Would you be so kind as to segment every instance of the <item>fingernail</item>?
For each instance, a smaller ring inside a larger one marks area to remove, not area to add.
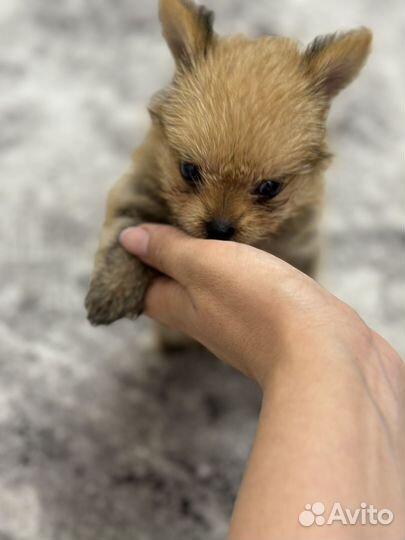
[[[144,257],[147,253],[150,236],[149,232],[145,228],[139,227],[133,227],[125,229],[121,233],[119,239],[124,248],[131,253],[140,257]]]

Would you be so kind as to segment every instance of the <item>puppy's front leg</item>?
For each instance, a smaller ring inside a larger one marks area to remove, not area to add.
[[[107,215],[102,231],[100,243],[95,259],[95,264],[88,293],[85,302],[89,320],[93,325],[109,324],[121,318],[136,318],[143,312],[145,294],[156,272],[128,253],[122,248],[119,242],[119,235],[125,228],[138,225],[146,220],[151,221],[161,221],[164,213],[161,204],[141,185],[135,173],[129,173],[121,178],[110,192],[107,204]]]

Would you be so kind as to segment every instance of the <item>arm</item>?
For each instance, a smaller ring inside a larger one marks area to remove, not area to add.
[[[229,536],[233,540],[263,540],[301,538],[333,538],[357,540],[377,538],[401,539],[405,532],[405,368],[397,353],[362,321],[354,311],[303,274],[273,256],[240,244],[193,239],[169,227],[149,225],[123,233],[121,240],[127,249],[169,277],[157,279],[149,290],[146,300],[146,313],[153,318],[198,340],[225,362],[256,380],[263,389],[263,403],[256,438],[233,514]],[[380,509],[387,508],[396,515],[392,524],[343,526],[339,522],[329,526],[305,528],[297,520],[307,503],[321,502],[330,510],[332,503],[337,502],[354,511],[364,502]]]
[[[317,340],[309,339],[306,343],[304,334],[300,336],[300,353],[297,349],[283,365],[276,367],[264,388],[263,403],[255,441],[233,515],[229,537],[233,540],[286,538],[355,540],[380,538],[398,540],[404,537],[404,515],[405,495],[404,486],[405,444],[404,435],[405,377],[402,362],[387,343],[367,329],[354,314],[347,313],[353,329],[351,343],[333,342],[322,336]],[[330,525],[304,527],[297,521],[306,504],[321,502],[327,510],[321,515],[326,521],[335,503],[354,512],[363,503],[394,512],[394,520],[391,525],[373,524],[369,517],[362,526],[360,518],[355,526],[343,526],[337,521]]]

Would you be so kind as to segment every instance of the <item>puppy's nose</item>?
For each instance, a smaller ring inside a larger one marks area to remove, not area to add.
[[[225,240],[229,240],[235,235],[236,229],[228,222],[224,220],[216,219],[214,221],[208,222],[206,226],[207,236],[208,239]]]

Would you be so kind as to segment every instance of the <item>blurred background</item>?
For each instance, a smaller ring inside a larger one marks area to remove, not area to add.
[[[223,538],[255,429],[260,397],[255,386],[203,353],[165,358],[153,351],[151,329],[147,322],[120,322],[109,328],[92,329],[86,321],[83,302],[108,188],[126,167],[131,150],[140,142],[149,124],[145,106],[151,94],[170,80],[173,64],[159,31],[156,0],[2,0],[0,4],[0,263],[0,540],[190,540]],[[205,0],[217,15],[216,30],[223,33],[284,34],[306,42],[320,34],[365,24],[375,32],[374,51],[361,77],[336,100],[330,119],[330,141],[337,158],[328,176],[328,204],[324,222],[325,248],[321,282],[352,306],[404,355],[404,252],[403,126],[402,109],[404,65],[399,59],[404,31],[404,12],[401,0],[328,0]]]

